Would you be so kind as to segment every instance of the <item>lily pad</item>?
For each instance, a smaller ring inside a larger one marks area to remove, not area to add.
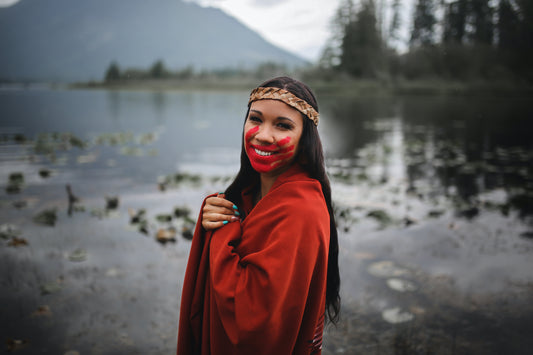
[[[411,292],[416,290],[417,288],[415,284],[413,282],[406,280],[398,278],[391,278],[386,281],[388,287],[396,291],[401,292]]]
[[[22,190],[20,185],[14,184],[8,184],[5,188],[6,193],[10,194],[14,194],[22,192],[20,191]]]
[[[28,202],[25,200],[17,200],[12,202],[13,207],[17,208],[18,209],[26,208],[28,206]]]
[[[384,227],[390,225],[393,221],[389,214],[383,210],[372,210],[367,213],[367,217],[373,218],[374,219],[379,223],[381,227]]]
[[[40,224],[51,226],[54,226],[56,222],[57,218],[57,211],[54,207],[53,209],[49,209],[45,210],[42,211],[33,218],[34,222]]]
[[[117,196],[110,196],[112,197],[106,196],[106,209],[109,210],[113,210],[118,208],[119,204],[119,197]]]
[[[414,315],[411,313],[406,311],[402,311],[399,307],[397,307],[393,308],[387,309],[382,312],[382,316],[384,320],[392,324],[397,324],[401,323],[408,322],[414,319]]]
[[[23,173],[19,172],[14,172],[9,174],[9,183],[18,184],[23,184],[24,182],[24,177]]]
[[[61,290],[61,285],[57,282],[51,282],[41,285],[41,293],[42,295],[51,294],[57,292]]]
[[[106,210],[105,210],[98,208],[92,208],[90,212],[91,216],[97,217],[97,218],[101,219],[107,216]]]
[[[189,216],[190,212],[190,209],[186,207],[175,207],[174,210],[174,216],[178,218],[182,217],[186,217]]]
[[[370,274],[377,277],[386,278],[404,276],[410,274],[409,270],[400,267],[396,265],[391,261],[381,261],[370,264],[367,270]]]
[[[97,159],[97,155],[93,153],[89,153],[87,154],[78,156],[77,159],[77,163],[80,164],[87,164],[95,162]]]
[[[146,213],[146,210],[144,209],[134,210],[136,209],[130,208],[128,209],[128,213],[130,217],[130,224],[136,224],[145,221],[146,217],[145,218]]]
[[[18,339],[14,339],[10,338],[6,340],[7,350],[9,352],[10,352],[22,349],[23,348],[28,345],[29,341],[25,339],[22,340]]]
[[[0,238],[4,239],[8,239],[19,236],[21,233],[20,229],[15,225],[7,223],[5,224],[0,225]]]
[[[175,235],[176,237],[176,230],[173,228],[169,228],[167,229],[159,229],[156,234],[156,240],[161,243],[164,244],[168,242],[175,242],[176,240]]]
[[[168,214],[159,214],[155,217],[158,222],[162,223],[166,223],[171,222],[172,218],[172,215]]]
[[[444,214],[446,212],[443,210],[432,210],[427,213],[428,217],[433,218],[438,218]]]
[[[39,174],[42,178],[46,178],[50,177],[51,173],[51,170],[44,168],[43,168],[39,170]]]
[[[32,316],[36,317],[51,316],[52,314],[50,307],[47,305],[42,305],[37,308],[37,310],[32,313]]]
[[[78,248],[71,252],[68,257],[70,261],[77,262],[81,262],[86,260],[87,258],[87,253],[84,249]]]
[[[23,238],[21,238],[14,236],[10,241],[8,244],[8,246],[15,247],[23,246],[27,246],[28,244],[27,240]]]

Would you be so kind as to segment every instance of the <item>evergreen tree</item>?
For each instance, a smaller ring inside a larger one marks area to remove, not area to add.
[[[105,75],[105,81],[108,82],[119,80],[121,79],[121,75],[119,66],[118,65],[115,61],[113,61],[108,68]]]
[[[490,4],[491,0],[470,0],[470,18],[471,16],[470,24],[472,28],[472,32],[469,37],[474,44],[481,44],[492,45],[494,34],[494,25],[493,20],[494,14],[494,10]]]
[[[356,14],[353,0],[343,0],[337,9],[331,25],[332,36],[323,51],[319,61],[319,65],[324,68],[335,68],[340,65],[341,49],[342,43],[347,26],[355,19]]]
[[[392,15],[390,24],[389,29],[389,40],[392,46],[396,45],[399,40],[400,40],[400,36],[399,32],[401,24],[400,14],[401,10],[401,4],[400,0],[394,0],[392,4]]]
[[[162,60],[159,60],[154,63],[150,69],[150,77],[155,78],[162,78],[166,76],[167,75],[167,71],[164,64]]]
[[[413,18],[413,25],[410,42],[411,46],[428,46],[435,43],[435,28],[436,22],[434,0],[417,0],[417,1]]]
[[[467,1],[469,0],[458,0],[445,5],[445,11],[443,27],[443,43],[463,43],[465,36],[465,29],[466,25],[468,4]]]
[[[511,50],[519,48],[518,39],[519,38],[518,27],[519,22],[518,13],[514,9],[509,0],[500,0],[498,8],[498,22],[497,27],[498,35],[498,39],[497,43],[499,48],[502,50]]]
[[[377,27],[374,0],[364,0],[361,5],[360,9],[357,13],[355,19],[346,25],[341,47],[342,54],[341,55],[340,68],[348,73],[357,77],[376,77],[378,73],[382,68],[382,45],[380,36]]]

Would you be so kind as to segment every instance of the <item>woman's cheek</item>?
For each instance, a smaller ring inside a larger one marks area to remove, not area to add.
[[[255,126],[248,130],[245,134],[245,142],[247,142],[251,139],[254,134],[258,132],[259,128],[259,126]]]

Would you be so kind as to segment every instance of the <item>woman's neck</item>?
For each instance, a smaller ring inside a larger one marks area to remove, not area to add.
[[[258,192],[257,201],[257,202],[265,196],[270,190],[279,176],[289,169],[292,164],[285,167],[285,168],[280,171],[278,171],[274,174],[264,173],[260,174],[260,187]]]
[[[268,176],[264,174],[261,174],[260,179],[260,186],[258,200],[262,199],[268,192],[271,188],[279,175],[273,176]]]

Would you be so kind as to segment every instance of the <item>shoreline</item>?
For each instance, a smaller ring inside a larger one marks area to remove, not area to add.
[[[407,96],[411,95],[430,96],[511,96],[516,97],[533,95],[533,86],[505,81],[484,81],[480,80],[466,82],[442,80],[438,79],[410,80],[401,79],[397,80],[375,80],[346,78],[338,80],[315,80],[307,78],[302,78],[319,96]],[[248,91],[259,84],[264,79],[252,78],[240,78],[220,79],[206,78],[193,79],[160,79],[122,80],[111,82],[99,81],[77,82],[72,83],[64,82],[0,82],[0,90],[11,90],[40,89],[44,88],[55,89],[82,90],[138,91]]]
[[[486,81],[462,82],[435,80],[400,80],[396,81],[362,80],[351,79],[338,81],[310,80],[303,80],[320,95],[341,95],[345,96],[358,95],[368,96],[373,95],[383,96],[404,95],[449,95],[453,96],[462,95],[484,95],[488,94],[518,96],[533,95],[533,87],[506,82],[490,82]],[[202,80],[183,80],[163,79],[157,80],[119,81],[110,83],[100,82],[73,83],[67,86],[72,89],[86,89],[160,91],[203,90],[207,91],[216,90],[247,91],[263,80],[255,79]]]

